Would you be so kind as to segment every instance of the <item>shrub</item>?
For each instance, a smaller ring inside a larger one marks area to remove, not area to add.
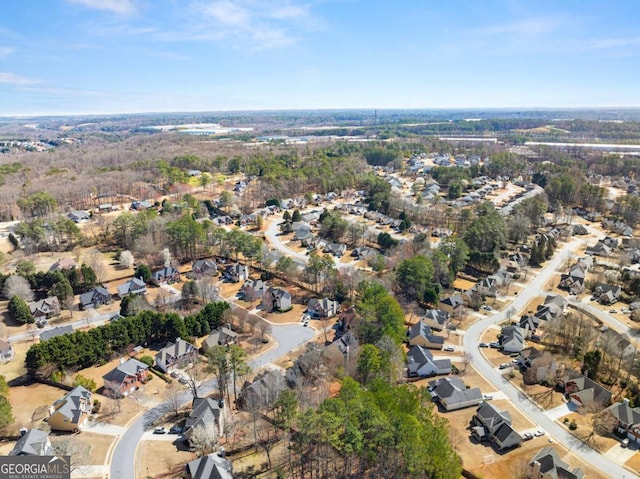
[[[575,420],[572,420],[569,425],[569,429],[573,431],[577,429],[577,422],[576,424]]]
[[[151,356],[147,355],[140,357],[139,360],[139,361],[148,366],[152,367],[155,361]]]

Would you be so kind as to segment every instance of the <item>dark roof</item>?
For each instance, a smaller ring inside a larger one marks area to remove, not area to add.
[[[620,402],[612,405],[605,410],[608,412],[619,421],[627,425],[640,424],[640,408],[631,408],[627,402]]]
[[[208,424],[217,424],[221,413],[221,406],[218,401],[212,398],[195,398],[193,401],[193,409],[186,421],[184,429],[185,434],[190,435],[190,431],[199,426],[204,426]]]
[[[57,327],[46,331],[44,331],[40,334],[40,340],[42,341],[50,339],[54,337],[73,333],[73,328],[71,325]]]
[[[129,376],[134,376],[141,370],[145,370],[149,368],[149,366],[135,359],[131,358],[123,363],[119,365],[115,368],[103,376],[103,379],[108,381],[121,383]]]
[[[221,457],[216,454],[211,454],[191,461],[186,465],[186,469],[190,477],[194,479],[232,479],[232,465],[230,461]]]
[[[8,456],[33,455],[45,455],[51,453],[50,446],[48,439],[48,433],[37,429],[30,429],[20,437],[13,449],[9,452]]]

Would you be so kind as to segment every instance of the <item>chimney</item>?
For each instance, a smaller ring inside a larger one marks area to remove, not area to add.
[[[532,469],[532,473],[531,475],[532,479],[538,479],[541,477],[541,473],[540,468],[541,470],[541,465],[539,461],[534,461],[531,465]]]
[[[626,404],[624,405],[629,406],[629,399],[627,398],[623,398],[623,404]]]
[[[225,458],[226,455],[224,447],[220,447],[218,454],[219,457],[224,458]]]

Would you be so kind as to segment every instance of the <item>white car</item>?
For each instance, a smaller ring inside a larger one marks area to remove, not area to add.
[[[455,351],[455,348],[452,346],[445,346],[443,349],[444,351],[451,352]]]
[[[543,430],[536,430],[533,436],[540,437],[545,435],[545,431]]]

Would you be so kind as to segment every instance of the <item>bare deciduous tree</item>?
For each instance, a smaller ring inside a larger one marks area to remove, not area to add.
[[[75,438],[63,437],[57,440],[52,441],[52,446],[56,455],[65,456],[70,456],[70,472],[74,472],[77,468],[88,464],[90,450],[90,446],[79,441]]]
[[[203,456],[214,452],[218,444],[218,428],[215,422],[210,422],[198,425],[193,429],[189,438],[189,444],[194,450],[198,456]]]
[[[204,276],[199,279],[196,282],[200,296],[204,304],[205,303],[211,302],[217,300],[219,295],[219,288],[211,276]]]
[[[265,335],[267,335],[271,333],[272,332],[272,328],[271,324],[264,320],[259,322],[257,326],[259,331],[260,331],[261,341],[265,343]]]
[[[3,289],[4,298],[10,299],[15,295],[28,302],[33,300],[34,295],[29,283],[26,279],[18,275],[11,275],[6,280]]]
[[[103,256],[100,252],[96,250],[92,250],[86,259],[85,263],[92,268],[95,273],[97,281],[102,284],[107,278],[107,266]]]

